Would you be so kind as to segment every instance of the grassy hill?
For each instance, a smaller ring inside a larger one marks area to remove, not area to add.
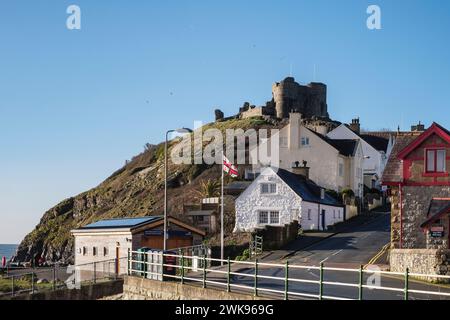
[[[163,213],[164,185],[164,144],[155,145],[147,145],[146,150],[140,154],[114,173],[97,187],[76,196],[64,200],[56,206],[45,212],[38,225],[23,240],[19,246],[15,261],[30,261],[34,258],[42,256],[48,261],[54,261],[73,262],[73,239],[70,234],[71,230],[96,221],[107,218],[126,217],[134,217],[150,215],[158,215]],[[199,196],[197,191],[202,181],[209,179],[218,179],[220,175],[220,165],[175,165],[169,163],[169,179],[168,202],[169,214],[185,219],[181,214],[183,204],[194,203]],[[232,119],[225,121],[208,124],[202,129],[216,128],[222,131],[229,129],[270,128],[274,126],[261,119]],[[233,228],[234,216],[234,209],[232,203],[226,206],[226,234],[230,235]],[[169,152],[178,141],[172,140],[169,147]]]

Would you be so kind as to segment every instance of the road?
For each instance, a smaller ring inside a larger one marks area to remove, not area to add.
[[[390,241],[390,215],[387,213],[365,225],[356,226],[353,230],[341,233],[327,239],[323,240],[316,244],[289,257],[289,262],[293,264],[303,264],[315,266],[319,266],[321,262],[327,265],[333,264],[343,267],[358,268],[360,264],[364,265],[369,262],[371,258],[377,254],[381,249],[385,245]]]
[[[390,240],[390,214],[386,213],[366,224],[355,226],[350,230],[336,234],[288,257],[289,265],[289,280],[287,285],[290,299],[317,298],[320,288],[317,282],[320,278],[319,266],[322,262],[325,267],[323,274],[324,285],[322,293],[324,298],[359,299],[359,267],[368,263]],[[394,276],[383,274],[375,274],[367,271],[363,273],[362,284],[374,288],[362,288],[362,299],[377,300],[400,300],[405,298],[405,284],[403,275]],[[264,262],[283,265],[287,260],[264,259],[258,270],[258,293],[273,298],[283,299],[286,284],[285,279],[285,266],[280,267],[264,265]],[[231,272],[242,273],[247,275],[234,275],[231,280],[231,284],[248,286],[249,290],[239,287],[232,288],[236,291],[242,291],[253,292],[255,268],[247,264],[233,264]],[[409,284],[409,289],[426,291],[450,293],[450,287],[435,285],[417,281],[410,279]],[[410,293],[408,298],[412,300],[449,299],[450,297],[418,293]],[[225,274],[208,273],[207,279],[219,283],[226,284]],[[326,268],[345,269],[347,270],[330,270]],[[340,286],[336,283],[344,283],[348,286]],[[193,278],[201,278],[200,273]],[[280,292],[274,294],[273,289]],[[281,279],[274,279],[270,277],[278,277]],[[383,290],[380,288],[392,288]]]

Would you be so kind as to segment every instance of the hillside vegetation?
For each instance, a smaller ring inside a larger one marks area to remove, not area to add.
[[[155,146],[147,144],[145,151],[133,158],[98,186],[81,194],[64,200],[56,206],[45,212],[38,225],[23,240],[19,246],[15,261],[29,261],[41,256],[48,261],[73,262],[73,237],[69,234],[71,230],[102,219],[122,217],[134,217],[152,215],[159,215],[163,213],[164,185],[164,143]],[[198,199],[202,181],[218,179],[220,175],[220,165],[175,165],[169,163],[169,180],[168,202],[169,214],[185,219],[181,214],[183,204],[193,203]],[[274,126],[261,119],[232,119],[225,121],[208,124],[202,129],[215,128],[221,130],[241,128],[245,130],[251,128],[270,128]],[[234,209],[232,203],[227,208],[226,230],[229,235],[233,229]],[[169,153],[178,140],[174,140],[170,142]]]

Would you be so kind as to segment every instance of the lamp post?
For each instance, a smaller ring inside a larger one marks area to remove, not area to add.
[[[169,134],[174,132],[181,133],[190,133],[194,131],[188,128],[179,128],[181,129],[169,130],[167,131],[165,137],[165,150],[164,171],[164,178],[165,182],[164,195],[164,224],[163,245],[163,250],[166,251],[167,249],[167,240],[168,236],[167,229],[167,183],[168,163],[168,159],[167,155],[168,149],[168,138]]]

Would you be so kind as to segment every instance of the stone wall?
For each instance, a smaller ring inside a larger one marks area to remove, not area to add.
[[[390,271],[395,272],[405,272],[408,267],[410,273],[429,274],[450,275],[450,269],[449,265],[450,261],[450,250],[422,249],[392,249],[389,256],[390,264]],[[431,281],[437,281],[437,278],[429,277],[423,277],[423,279]]]
[[[450,193],[450,187],[436,186],[429,186],[419,187],[405,186],[403,189],[403,248],[415,248],[419,249],[423,248],[427,248],[426,235],[419,226],[426,220],[431,200],[435,197],[440,198],[448,197]]]
[[[299,225],[297,221],[294,221],[290,224],[286,225],[282,227],[278,226],[267,226],[263,229],[257,231],[256,234],[263,237],[263,250],[272,249],[278,249],[284,246],[290,242],[296,239],[298,235]]]
[[[262,300],[262,299],[249,294],[234,293],[232,292],[229,293],[223,290],[208,288],[204,289],[198,286],[169,281],[165,282],[158,281],[136,277],[126,276],[124,281],[123,292],[123,300]]]

